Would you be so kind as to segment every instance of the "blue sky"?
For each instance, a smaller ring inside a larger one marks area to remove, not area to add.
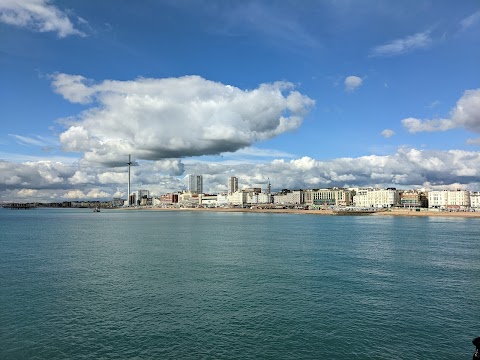
[[[126,194],[126,160],[129,152],[138,163],[133,176],[134,187],[146,188],[157,194],[182,189],[185,173],[203,173],[205,188],[212,193],[226,190],[228,176],[238,175],[240,186],[264,186],[269,178],[274,188],[317,188],[337,186],[369,186],[430,189],[457,188],[480,190],[480,1],[245,1],[98,1],[0,0],[0,119],[0,201],[105,199]]]

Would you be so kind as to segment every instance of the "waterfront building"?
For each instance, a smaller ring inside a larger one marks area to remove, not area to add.
[[[381,189],[373,188],[367,188],[365,189],[358,189],[353,197],[353,202],[356,207],[365,207],[384,208],[396,206],[399,204],[399,191],[394,188]]]
[[[474,209],[480,209],[480,192],[470,192],[470,207]]]
[[[248,193],[243,191],[238,191],[228,195],[228,202],[229,204],[243,206],[243,205],[247,204],[247,197]]]
[[[428,207],[428,199],[427,195],[423,192],[421,192],[414,190],[408,190],[401,192],[399,195],[400,201],[400,205],[407,208],[415,208],[420,207],[424,208]]]
[[[209,207],[216,207],[217,205],[217,200],[218,196],[215,194],[212,195],[208,194],[199,194],[198,197],[199,204],[200,206]]]
[[[199,194],[203,193],[203,176],[201,175],[192,174],[188,174],[186,178],[187,186],[187,190],[190,192],[194,193]]]
[[[233,176],[229,178],[228,183],[228,194],[231,194],[237,191],[238,191],[238,178],[234,176]]]
[[[178,202],[184,205],[190,206],[194,206],[198,205],[198,198],[199,194],[193,192],[187,191],[188,192],[183,192],[178,195]]]
[[[159,199],[161,203],[167,204],[171,204],[178,203],[178,194],[176,193],[169,193],[161,195]]]
[[[304,191],[302,190],[286,190],[282,192],[277,194],[273,195],[273,200],[274,204],[282,204],[286,205],[289,204],[294,205],[303,204],[304,202]]]
[[[330,189],[312,189],[304,191],[304,202],[306,205],[327,206],[350,206],[352,203],[352,191],[347,189],[339,188],[332,188]]]
[[[431,208],[444,210],[448,209],[453,210],[464,210],[470,207],[470,192],[465,190],[458,190],[460,189],[452,191],[450,190],[432,191],[428,192],[428,207]]]
[[[250,204],[267,204],[272,203],[272,198],[271,194],[265,193],[247,193],[247,203]]]
[[[142,199],[150,197],[149,196],[149,190],[139,190],[131,192],[131,193],[129,197],[130,201],[130,204],[135,205],[141,205],[142,201]]]
[[[228,200],[229,195],[225,193],[220,193],[222,194],[217,194],[217,206],[224,206],[228,204],[229,202],[229,198]]]

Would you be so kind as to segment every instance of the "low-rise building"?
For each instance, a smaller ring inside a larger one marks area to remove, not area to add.
[[[417,208],[421,207],[424,208],[428,207],[428,198],[426,194],[426,193],[414,190],[406,190],[408,191],[404,191],[400,192],[399,196],[400,200],[400,206],[407,208]]]
[[[326,206],[350,206],[352,203],[352,191],[347,189],[339,188],[332,188],[328,189],[320,189],[304,190],[304,201],[305,205]]]
[[[353,197],[353,202],[356,207],[363,207],[386,208],[396,206],[399,204],[399,191],[394,188],[381,189],[373,188],[367,188],[365,189],[358,189]]]
[[[480,209],[480,192],[470,192],[470,207],[474,209]]]
[[[273,196],[274,204],[282,204],[287,205],[292,204],[290,205],[303,204],[304,202],[304,191],[302,190],[285,190],[280,193],[276,194]]]
[[[203,194],[199,194],[198,198],[200,207],[201,206],[208,207],[216,207],[217,205],[217,195]]]
[[[465,190],[443,190],[439,191],[428,191],[428,207],[431,208],[445,210],[464,210],[470,207],[470,192]]]

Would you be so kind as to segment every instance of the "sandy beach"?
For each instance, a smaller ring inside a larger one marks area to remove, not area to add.
[[[195,211],[218,212],[234,212],[257,213],[297,214],[320,215],[334,215],[333,210],[312,210],[290,209],[260,209],[238,208],[148,208],[140,207],[138,208],[131,208],[128,210],[170,211]],[[394,209],[392,210],[382,211],[364,216],[413,216],[450,217],[473,218],[480,218],[480,212],[462,212],[434,211],[423,209],[420,211],[405,209]]]

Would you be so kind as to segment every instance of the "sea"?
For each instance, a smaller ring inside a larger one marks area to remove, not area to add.
[[[480,335],[480,219],[436,217],[352,216],[325,216],[294,214],[103,210],[99,214],[87,209],[37,209],[26,210],[0,209],[0,359],[374,359],[471,359],[474,351],[472,339]]]

